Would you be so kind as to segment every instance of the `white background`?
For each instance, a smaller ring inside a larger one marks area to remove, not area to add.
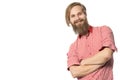
[[[118,52],[114,53],[114,80],[120,80],[120,75],[119,77],[120,71],[119,72],[120,65],[119,60],[120,56],[119,52],[120,46],[120,37],[119,39],[120,31],[120,21],[119,0],[0,0],[0,80],[74,80],[69,73],[66,68],[67,68],[67,57],[66,55],[70,45],[76,38],[76,36],[72,30],[72,28],[67,26],[65,22],[65,10],[68,4],[69,4],[74,1],[79,1],[85,5],[87,9],[88,19],[89,23],[94,26],[96,26],[107,25],[111,27],[114,33],[115,41],[116,45],[118,49]]]

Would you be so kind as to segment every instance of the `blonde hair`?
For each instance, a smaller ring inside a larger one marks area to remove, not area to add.
[[[68,6],[66,9],[65,17],[66,21],[66,23],[69,27],[70,21],[70,13],[71,9],[75,6],[80,6],[81,7],[83,12],[84,12],[85,15],[87,15],[86,12],[86,7],[82,4],[78,2],[74,2],[69,5]]]

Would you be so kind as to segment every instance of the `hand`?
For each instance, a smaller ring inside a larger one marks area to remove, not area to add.
[[[78,66],[71,66],[70,69],[71,74],[75,79],[76,75],[78,75],[79,69],[78,71]]]
[[[85,59],[84,61],[83,59],[80,63],[81,67],[82,66],[86,65]]]

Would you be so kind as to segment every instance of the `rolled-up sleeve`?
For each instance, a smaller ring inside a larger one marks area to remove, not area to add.
[[[73,43],[70,47],[69,52],[67,54],[67,64],[68,68],[67,68],[69,71],[69,67],[73,65],[79,65],[80,63],[79,64],[79,60],[76,50],[76,43]]]
[[[112,32],[111,28],[108,27],[108,26],[104,26],[101,28],[102,38],[102,49],[104,47],[108,47],[114,51],[118,50],[117,49],[115,45],[113,32]]]

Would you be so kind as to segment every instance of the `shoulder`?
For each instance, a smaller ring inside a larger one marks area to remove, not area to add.
[[[105,25],[101,26],[97,26],[93,27],[93,30],[103,32],[112,32],[112,30],[109,26]]]
[[[70,48],[75,48],[77,46],[77,42],[79,38],[79,36],[77,36],[77,38],[70,44]]]
[[[109,26],[103,25],[104,26],[100,26],[100,29],[103,33],[103,31],[107,32],[105,31],[109,32],[112,32],[112,30]]]

